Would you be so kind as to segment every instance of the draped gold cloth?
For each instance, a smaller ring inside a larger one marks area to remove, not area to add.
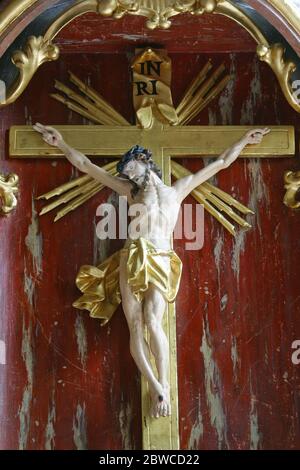
[[[102,319],[101,326],[107,323],[111,318],[116,309],[121,302],[121,296],[119,284],[119,274],[120,254],[125,251],[128,252],[127,267],[127,279],[134,295],[139,302],[143,300],[145,291],[148,289],[149,283],[153,283],[162,293],[167,302],[174,302],[179,288],[182,270],[182,263],[174,250],[164,250],[156,248],[151,242],[143,238],[135,240],[130,240],[126,247],[118,251],[96,267],[95,266],[85,265],[81,267],[76,278],[76,284],[83,294],[83,295],[74,302],[73,306],[81,310],[85,309],[89,311],[91,317]],[[163,259],[168,256],[170,263],[170,268],[167,272]]]

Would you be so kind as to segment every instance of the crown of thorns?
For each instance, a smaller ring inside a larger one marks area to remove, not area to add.
[[[117,164],[116,168],[119,173],[123,173],[122,172],[126,164],[130,161],[134,159],[143,161],[148,162],[153,161],[151,157],[152,157],[152,152],[148,149],[145,148],[138,145],[135,145],[128,151],[124,154],[123,155],[121,159]]]

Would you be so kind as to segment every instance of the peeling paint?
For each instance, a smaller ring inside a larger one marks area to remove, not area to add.
[[[25,243],[28,249],[32,256],[34,270],[37,276],[41,275],[42,269],[42,241],[43,243],[42,235],[39,231],[39,227],[38,216],[36,209],[35,211],[34,197],[32,197],[32,214],[31,223],[28,228],[28,232],[25,239]]]
[[[233,368],[233,373],[234,381],[236,382],[238,379],[239,359],[239,355],[238,354],[236,337],[235,336],[231,336],[231,357]]]
[[[131,435],[131,429],[133,416],[133,412],[131,404],[128,402],[125,403],[122,395],[119,414],[119,422],[122,439],[122,448],[125,450],[129,450],[133,449]]]
[[[210,416],[210,420],[212,427],[214,427],[217,433],[218,439],[218,448],[220,449],[229,448],[227,436],[227,422],[225,412],[223,408],[222,386],[220,372],[218,367],[213,358],[213,353],[211,337],[208,324],[207,315],[205,315],[203,322],[203,330],[202,343],[200,349],[203,355],[205,370],[205,383],[206,399]]]
[[[28,302],[31,307],[33,307],[34,303],[35,285],[35,283],[33,279],[30,274],[28,274],[26,263],[26,261],[25,259],[24,266],[24,291],[27,298]]]
[[[19,450],[25,450],[27,446],[29,432],[30,426],[30,412],[32,397],[32,390],[29,386],[25,386],[23,393],[22,402],[18,412],[20,424],[19,435]]]
[[[258,450],[259,448],[260,441],[262,436],[260,431],[259,430],[258,422],[258,418],[256,406],[256,400],[254,396],[252,396],[251,399],[250,423],[250,449],[253,450]]]
[[[54,391],[53,389],[50,407],[48,411],[47,426],[46,424],[45,435],[45,448],[46,450],[50,450],[54,449],[55,445],[55,431],[54,426],[56,418],[55,396]]]
[[[84,402],[83,407],[79,404],[78,403],[76,411],[76,415],[73,419],[73,440],[77,450],[86,450],[87,448],[87,430],[86,415],[85,411],[86,407]]]
[[[212,126],[217,125],[217,120],[216,111],[210,108],[208,108],[208,114],[209,126]]]
[[[213,251],[214,253],[214,257],[218,275],[218,282],[219,290],[221,285],[220,279],[221,267],[221,256],[224,244],[224,231],[221,232],[216,238],[216,240]]]
[[[259,61],[257,57],[255,57],[253,62],[252,69],[252,73],[253,77],[249,85],[249,95],[242,105],[240,123],[242,125],[247,125],[255,123],[257,109],[257,105],[261,100],[262,95],[261,84],[260,69],[260,65]]]
[[[84,321],[81,314],[79,313],[78,313],[76,318],[75,325],[75,331],[77,342],[77,346],[80,359],[82,366],[85,370],[86,367],[87,355],[87,338],[86,331],[84,323]]]
[[[33,381],[34,365],[32,345],[32,328],[31,323],[27,329],[25,325],[25,321],[23,318],[23,326],[22,349],[22,357],[24,361],[26,369],[27,375],[27,384],[24,389],[23,394],[21,405],[18,412],[20,424],[19,435],[19,449],[22,450],[26,449],[29,435],[30,427],[30,415],[32,399],[33,389]]]
[[[198,396],[198,411],[197,418],[195,422],[192,427],[188,443],[188,449],[191,450],[195,450],[199,449],[199,441],[203,436],[204,427],[203,426],[203,421],[201,411],[201,404],[200,393]]]
[[[239,279],[240,271],[240,257],[243,252],[244,254],[245,247],[245,243],[247,235],[247,232],[244,230],[239,230],[236,235],[233,241],[233,246],[231,260],[231,265],[234,273],[237,279]]]
[[[268,188],[264,181],[263,176],[261,163],[263,161],[255,158],[248,160],[247,167],[249,172],[250,180],[249,201],[248,206],[255,212],[254,223],[258,228],[261,235],[262,231],[260,221],[260,209],[264,206],[264,212],[270,219],[270,213],[268,209],[266,210],[266,206],[268,208],[270,203],[270,196]]]
[[[221,115],[222,125],[231,125],[233,121],[234,94],[235,89],[237,72],[236,65],[236,54],[230,54],[231,63],[230,64],[230,74],[232,78],[227,85],[220,96],[218,103]]]
[[[228,301],[228,294],[224,294],[221,299],[220,302],[220,307],[221,311],[224,311],[227,305]]]

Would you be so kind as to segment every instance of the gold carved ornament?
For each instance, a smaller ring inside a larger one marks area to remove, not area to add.
[[[207,14],[220,14],[228,17],[235,21],[248,31],[257,43],[257,54],[260,60],[267,63],[271,67],[277,78],[286,99],[296,112],[300,113],[300,105],[294,94],[291,83],[291,75],[296,69],[296,65],[291,61],[284,58],[285,50],[281,43],[270,44],[253,20],[228,0],[152,0],[150,4],[148,0],[84,0],[67,9],[48,29],[43,38],[30,36],[22,51],[16,51],[12,56],[12,60],[20,71],[19,76],[8,92],[7,99],[0,106],[5,106],[15,101],[24,91],[36,71],[41,64],[47,61],[57,60],[59,56],[59,49],[52,41],[61,30],[75,18],[88,12],[92,12],[107,16],[111,16],[117,19],[122,18],[125,14],[145,16],[147,19],[146,26],[151,29],[158,28],[168,28],[171,24],[170,18],[181,13],[188,13],[196,15]]]
[[[19,21],[20,17],[27,11],[33,7],[40,1],[38,0],[11,0],[0,13],[0,35],[5,34],[6,30],[15,22]],[[282,0],[266,0],[266,2],[276,9],[279,13],[292,27],[300,36],[300,14],[293,5]],[[105,0],[101,0],[103,15],[111,15],[117,2],[113,2]],[[159,2],[160,3],[152,2],[152,10],[156,13],[159,9],[161,4],[163,9],[167,8],[163,5],[169,5],[175,3],[171,1]],[[215,1],[211,2],[204,1],[202,3],[207,12],[211,12],[212,10],[209,11],[210,3],[214,8]],[[128,9],[130,5],[138,4],[142,2],[124,1],[122,3],[126,10],[126,2]],[[178,4],[183,2],[175,2]],[[187,4],[193,2],[186,2]],[[100,0],[97,0],[99,4]],[[94,5],[92,5],[93,9]]]
[[[0,173],[0,213],[3,215],[7,215],[15,209],[17,205],[17,200],[16,195],[18,191],[18,187],[19,179],[16,174],[12,174],[4,175]]]
[[[292,209],[299,209],[300,207],[300,199],[296,196],[299,196],[300,186],[300,171],[292,172],[294,171],[287,171],[284,175],[284,183],[285,183],[284,187],[286,190],[283,203],[288,207]]]

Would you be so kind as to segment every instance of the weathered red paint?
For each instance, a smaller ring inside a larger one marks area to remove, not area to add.
[[[120,308],[109,325],[102,327],[86,313],[78,313],[70,305],[79,294],[73,281],[81,264],[96,262],[95,232],[95,212],[99,203],[105,201],[111,192],[107,189],[88,203],[54,225],[52,213],[38,219],[38,235],[32,220],[32,199],[75,176],[69,163],[31,160],[8,160],[8,130],[11,125],[38,121],[49,124],[80,123],[85,121],[49,97],[55,78],[67,83],[69,70],[86,80],[128,119],[133,122],[128,58],[122,45],[119,54],[64,54],[58,62],[43,65],[21,98],[12,106],[1,110],[1,170],[19,173],[21,190],[17,210],[9,217],[0,219],[0,270],[1,339],[7,343],[7,364],[1,366],[0,448],[55,449],[87,448],[92,449],[128,449],[141,447],[140,378],[130,353],[128,328]],[[254,227],[243,237],[240,232],[235,241],[209,214],[205,214],[205,245],[200,252],[184,251],[184,241],[175,240],[175,247],[184,264],[182,283],[176,305],[178,356],[180,426],[181,448],[212,449],[220,447],[234,449],[263,448],[291,449],[300,447],[299,416],[300,367],[291,363],[291,343],[300,337],[298,269],[300,257],[299,233],[300,216],[283,205],[283,174],[286,169],[299,169],[298,158],[270,160],[239,160],[215,179],[217,185],[254,209],[256,214],[249,218]],[[271,70],[251,53],[233,54],[195,54],[173,53],[173,96],[176,104],[189,83],[210,56],[216,66],[224,60],[237,79],[231,93],[229,89],[193,122],[200,124],[287,124],[296,126],[299,150],[299,117],[286,102]],[[201,160],[181,159],[185,166],[194,171],[201,167]],[[115,241],[101,254],[105,256],[121,245]],[[34,200],[34,209],[39,210],[43,204]],[[37,251],[30,251],[32,239]]]
[[[232,20],[222,15],[192,15],[188,13],[171,18],[172,25],[170,29],[164,30],[158,28],[152,31],[146,28],[146,17],[128,15],[116,22],[113,18],[107,18],[103,21],[103,17],[89,13],[77,18],[64,29],[60,33],[55,41],[63,52],[129,52],[134,46],[147,45],[153,45],[164,46],[170,52],[214,52],[255,51],[256,43],[249,33]],[[185,25],[183,34],[183,24]]]

